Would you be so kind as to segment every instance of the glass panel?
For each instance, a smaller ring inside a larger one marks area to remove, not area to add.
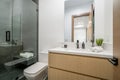
[[[36,11],[37,5],[31,0],[0,0],[0,80],[26,80],[26,79],[23,74],[23,70],[27,67],[34,63],[36,61],[37,57],[37,15],[36,17],[37,13]],[[28,54],[34,54],[34,56],[30,56],[28,60],[28,58],[24,56],[21,56],[19,55],[24,53]],[[23,42],[24,42],[24,51],[23,48],[23,44],[20,43]],[[29,28],[29,32],[28,30]]]
[[[21,42],[21,18],[22,4],[22,0],[14,0],[13,5],[13,23],[12,21],[13,25],[13,26],[12,30],[14,31],[12,31],[13,39],[15,42]]]
[[[10,0],[0,0],[0,42],[2,42],[2,43],[6,41],[6,31],[11,31],[11,4]]]

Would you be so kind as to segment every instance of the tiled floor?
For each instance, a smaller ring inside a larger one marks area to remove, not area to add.
[[[25,78],[18,79],[18,77],[22,76],[23,74],[23,69],[19,68],[15,68],[8,70],[6,68],[2,67],[0,67],[0,80],[25,80]]]
[[[0,65],[0,80],[28,80],[24,77],[23,72],[23,68],[14,67],[14,68],[8,70],[3,66]],[[49,78],[45,79],[45,80],[49,80],[47,79]]]

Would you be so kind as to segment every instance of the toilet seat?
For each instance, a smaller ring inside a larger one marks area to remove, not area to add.
[[[25,75],[28,75],[32,77],[36,76],[42,72],[43,70],[47,69],[47,64],[46,63],[36,62],[36,63],[25,69],[24,72]]]

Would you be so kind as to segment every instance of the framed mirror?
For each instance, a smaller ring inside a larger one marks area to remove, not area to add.
[[[64,8],[65,12],[64,10],[65,20],[65,38],[64,36],[65,42],[76,42],[78,40],[81,42],[88,42],[92,43],[94,42],[95,44],[96,39],[102,38],[104,41],[104,43],[111,44],[113,44],[113,3],[112,5],[113,1],[113,0],[108,1],[106,0],[65,0],[64,6],[65,6]]]
[[[68,0],[66,1],[65,2],[65,41],[72,42],[76,42],[78,39],[81,43],[82,42],[94,41],[94,15],[93,0]]]

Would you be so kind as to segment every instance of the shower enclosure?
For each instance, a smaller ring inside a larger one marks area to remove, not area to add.
[[[13,61],[19,58],[20,51],[21,52],[25,50],[32,50],[30,51],[34,52],[34,56],[37,57],[37,13],[36,8],[37,10],[37,4],[32,0],[0,0],[0,80],[23,80],[25,79],[23,78],[20,79],[21,75],[23,76],[23,69],[27,67],[29,65],[21,64],[21,63],[10,67],[13,67],[9,69],[6,68],[5,63],[7,63],[11,61]],[[35,59],[34,61],[36,61]]]

